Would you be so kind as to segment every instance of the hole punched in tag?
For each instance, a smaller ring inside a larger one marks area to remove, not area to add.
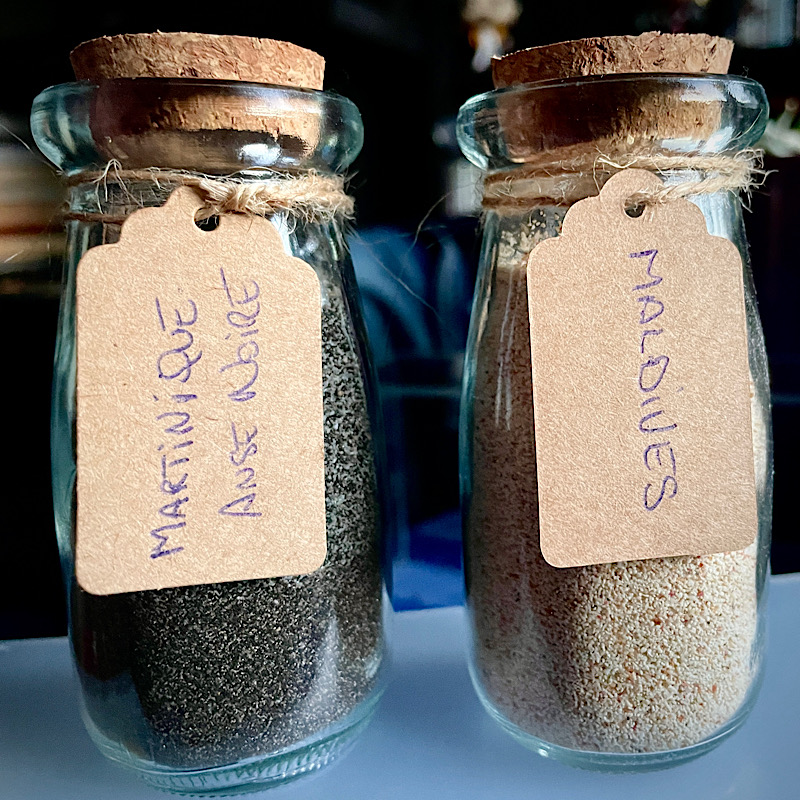
[[[217,229],[220,224],[220,218],[218,214],[209,214],[207,208],[201,208],[196,211],[194,218],[195,225],[201,230],[207,232],[211,232]]]
[[[645,193],[640,191],[635,191],[632,193],[625,192],[622,196],[621,200],[623,210],[627,217],[634,219],[638,219],[642,217],[647,207],[652,201],[650,197]]]
[[[631,218],[640,218],[644,212],[647,204],[641,200],[637,200],[634,196],[624,201],[623,207],[626,215]]]

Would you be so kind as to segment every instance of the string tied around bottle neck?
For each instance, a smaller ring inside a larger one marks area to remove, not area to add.
[[[509,211],[544,205],[570,206],[582,198],[597,195],[609,176],[626,169],[645,169],[667,177],[662,186],[632,196],[628,202],[631,207],[666,203],[678,199],[727,191],[748,193],[762,184],[767,174],[761,167],[763,152],[754,148],[749,148],[734,154],[700,155],[624,154],[614,157],[597,152],[570,159],[556,160],[541,158],[537,161],[487,175],[483,187],[483,206],[485,210]]]
[[[354,215],[354,200],[346,193],[344,177],[336,175],[324,175],[314,171],[292,174],[254,168],[238,173],[222,176],[153,167],[144,169],[123,169],[117,160],[112,160],[100,171],[75,175],[67,182],[72,186],[95,184],[98,211],[72,210],[65,215],[66,219],[121,224],[131,212],[115,214],[101,210],[107,203],[111,185],[117,187],[117,195],[125,206],[134,208],[147,206],[133,185],[151,184],[154,189],[166,193],[178,186],[190,186],[196,190],[205,203],[198,219],[229,213],[249,214],[266,217],[282,212],[306,222],[326,222],[352,219]]]

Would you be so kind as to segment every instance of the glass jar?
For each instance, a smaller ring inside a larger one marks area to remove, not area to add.
[[[541,199],[509,203],[486,210],[483,246],[467,350],[461,424],[461,474],[472,676],[478,694],[491,716],[520,742],[543,755],[582,767],[613,771],[654,769],[683,762],[711,749],[740,726],[753,705],[760,681],[764,643],[765,590],[770,540],[772,463],[767,360],[754,297],[739,195],[726,191],[689,197],[704,213],[709,233],[732,240],[742,255],[751,380],[753,441],[759,525],[754,545],[737,552],[557,568],[546,563],[539,546],[537,479],[526,270],[528,254],[539,241],[559,235],[569,204],[597,193],[610,174],[599,168],[577,174],[564,168],[572,154],[592,150],[622,164],[632,155],[686,156],[686,168],[658,172],[666,183],[699,180],[703,174],[690,168],[692,156],[733,155],[755,144],[764,129],[768,113],[764,91],[757,83],[739,77],[643,74],[594,77],[526,84],[474,97],[461,108],[457,133],[465,156],[491,176],[502,171],[510,178],[533,163],[540,165]],[[641,97],[662,99],[652,105],[673,114],[649,117]]]
[[[329,175],[343,172],[360,151],[363,135],[359,112],[349,100],[331,93],[228,81],[118,79],[51,86],[33,101],[32,126],[38,147],[67,177],[71,184],[66,262],[55,366],[52,436],[53,478],[57,531],[69,594],[71,642],[81,686],[85,725],[102,752],[157,787],[184,794],[230,794],[261,789],[325,765],[343,751],[370,719],[382,688],[384,595],[379,558],[379,510],[375,462],[376,440],[371,372],[352,267],[341,220],[310,220],[279,211],[270,216],[287,252],[312,266],[321,284],[323,395],[327,556],[322,568],[304,575],[99,596],[85,592],[74,577],[75,491],[76,358],[75,280],[77,263],[89,248],[117,241],[125,217],[142,206],[161,206],[176,186],[165,172],[151,180],[115,178],[119,170],[155,167],[258,181],[315,172]],[[199,104],[206,112],[235,106],[254,123],[248,130],[213,129],[187,130],[169,123]]]

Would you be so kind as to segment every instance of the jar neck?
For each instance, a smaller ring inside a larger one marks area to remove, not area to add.
[[[186,171],[152,170],[121,170],[115,166],[94,177],[84,173],[73,177],[68,218],[79,220],[121,224],[130,214],[143,207],[162,205],[177,187],[191,187],[203,202],[201,216],[206,217],[226,213],[238,213],[269,217],[279,213],[310,221],[329,221],[350,219],[353,213],[353,200],[344,192],[344,181],[340,176],[320,175],[313,173],[290,174],[271,171],[247,171],[238,175],[216,178]]]
[[[555,161],[521,165],[511,169],[493,171],[484,180],[483,205],[485,209],[506,213],[542,206],[569,207],[580,200],[597,195],[608,180],[618,172],[633,168],[657,174],[662,185],[651,192],[644,202],[657,202],[725,192],[737,193],[751,189],[761,173],[757,151],[745,151],[737,155],[699,156],[649,155],[618,154],[617,159],[605,156],[569,161]]]

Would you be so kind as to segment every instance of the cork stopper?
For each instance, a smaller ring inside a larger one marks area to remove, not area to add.
[[[498,118],[510,160],[521,162],[566,161],[600,153],[614,157],[654,152],[666,139],[701,142],[711,136],[720,125],[723,103],[716,95],[688,97],[681,84],[667,79],[665,74],[727,73],[733,45],[729,40],[702,34],[663,34],[652,32],[634,36],[617,36],[569,41],[520,51],[492,60],[493,80],[498,89],[539,83],[532,91],[498,96],[497,105]],[[548,87],[545,82],[596,76],[641,74],[641,80],[568,83]]]
[[[243,81],[322,90],[325,60],[317,53],[291,43],[261,38],[179,32],[172,33],[156,32],[147,34],[125,34],[101,37],[82,43],[71,52],[70,58],[77,80],[94,80],[121,78],[183,78]]]
[[[727,73],[733,48],[733,41],[705,34],[664,34],[656,32],[649,32],[636,36],[619,36],[586,38],[521,50],[492,60],[492,73],[495,89],[525,83],[598,75],[630,73]]]
[[[280,103],[270,103],[270,96],[251,84],[322,90],[325,60],[318,54],[288,42],[247,37],[179,32],[103,36],[81,44],[69,55],[77,78],[98,84],[92,110],[91,127],[96,145],[105,158],[119,160],[126,168],[161,167],[192,170],[221,171],[243,166],[237,153],[253,145],[260,145],[260,152],[279,150],[301,161],[320,142],[320,103],[312,96],[285,97]],[[141,79],[180,80],[166,87],[159,81]]]

